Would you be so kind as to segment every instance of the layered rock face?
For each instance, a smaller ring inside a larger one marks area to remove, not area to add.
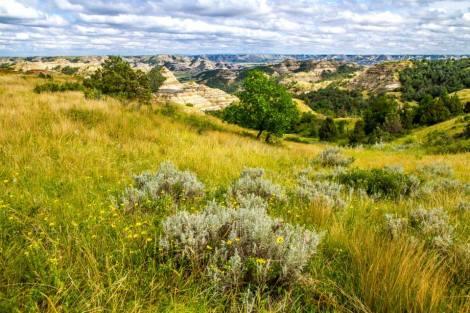
[[[192,82],[186,83],[180,83],[176,78],[171,71],[170,71],[163,66],[162,74],[167,78],[155,95],[155,100],[159,102],[173,103],[186,105],[190,105],[200,110],[204,111],[217,110],[225,108],[234,102],[238,101],[238,98],[219,89],[212,88]]]
[[[365,70],[351,80],[348,85],[349,88],[354,89],[366,90],[374,92],[385,92],[398,90],[401,86],[399,78],[399,72],[412,65],[409,61],[405,61],[401,62],[390,62],[378,64],[370,67]]]

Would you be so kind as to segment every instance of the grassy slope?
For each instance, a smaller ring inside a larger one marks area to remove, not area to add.
[[[199,312],[223,310],[222,302],[193,277],[161,265],[153,258],[157,236],[154,226],[161,222],[161,215],[149,213],[124,214],[112,207],[109,197],[120,193],[131,181],[131,176],[142,171],[155,169],[161,160],[171,160],[179,166],[196,172],[211,190],[228,185],[245,166],[264,167],[272,180],[292,188],[296,172],[306,167],[323,146],[285,143],[281,146],[270,146],[256,141],[242,130],[222,124],[214,120],[188,116],[168,117],[159,110],[126,108],[112,99],[99,101],[85,100],[81,94],[74,92],[35,95],[31,91],[39,79],[28,76],[0,74],[0,311],[23,310],[56,312],[61,311]],[[429,199],[404,200],[399,202],[353,199],[350,207],[340,214],[316,209],[302,211],[296,208],[271,212],[291,222],[304,224],[325,232],[324,243],[306,278],[312,282],[302,292],[314,309],[396,312],[405,311],[428,312],[442,308],[448,311],[465,311],[466,307],[458,289],[451,291],[450,273],[434,254],[400,241],[392,242],[376,231],[385,212],[406,212],[418,206],[442,206],[452,214],[458,236],[468,238],[467,219],[462,219],[453,209],[462,199],[460,194],[435,194]],[[411,171],[419,164],[444,161],[452,165],[458,177],[466,181],[470,180],[468,155],[434,156],[385,151],[355,149],[346,152],[356,157],[355,165],[361,167],[378,167],[399,163]],[[271,303],[263,300],[257,306],[268,311],[290,311],[280,302]],[[288,294],[285,302],[296,307]]]
[[[461,90],[451,94],[451,95],[456,94],[457,94],[460,100],[463,104],[470,101],[470,89],[465,89]]]
[[[451,119],[431,126],[419,128],[415,130],[409,135],[404,137],[397,140],[397,142],[402,142],[408,140],[409,138],[413,138],[419,141],[423,141],[428,134],[435,131],[443,131],[448,133],[451,135],[455,135],[462,132],[465,126],[465,122],[462,122],[462,117],[458,117]]]

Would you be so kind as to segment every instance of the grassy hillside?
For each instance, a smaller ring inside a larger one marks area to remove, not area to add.
[[[470,301],[468,297],[468,271],[464,248],[469,238],[470,215],[467,209],[458,209],[460,204],[469,201],[468,194],[460,188],[435,192],[422,197],[394,199],[368,197],[357,193],[343,192],[347,207],[340,212],[318,204],[301,205],[292,200],[270,206],[269,214],[323,233],[322,243],[299,285],[269,297],[261,293],[244,297],[234,293],[219,294],[198,272],[189,272],[174,262],[162,259],[158,245],[163,219],[182,208],[164,204],[157,210],[138,210],[129,214],[118,208],[110,198],[117,197],[132,183],[132,176],[147,170],[155,170],[161,161],[170,160],[180,168],[192,170],[207,187],[207,195],[203,200],[182,207],[192,211],[199,211],[206,201],[220,196],[245,167],[263,167],[267,172],[267,177],[289,191],[295,189],[297,173],[309,167],[311,175],[330,173],[328,169],[311,164],[312,159],[326,147],[321,144],[309,145],[287,142],[277,145],[268,145],[255,140],[251,132],[221,123],[215,118],[187,114],[171,108],[126,106],[112,99],[86,100],[80,92],[33,94],[32,89],[43,80],[34,76],[0,73],[0,312],[249,312],[468,312]],[[444,255],[426,247],[424,243],[404,237],[392,240],[384,230],[384,213],[392,213],[402,216],[419,207],[429,208],[442,207],[449,214],[450,222],[454,227],[455,247]],[[468,154],[433,156],[417,151],[386,151],[358,148],[344,151],[346,155],[356,157],[352,166],[363,169],[380,168],[389,165],[402,165],[407,173],[423,165],[443,162],[452,167],[459,184],[470,182],[470,160]]]

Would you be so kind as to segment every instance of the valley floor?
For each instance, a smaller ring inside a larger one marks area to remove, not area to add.
[[[312,312],[470,312],[468,259],[469,255],[470,211],[459,207],[469,201],[468,189],[438,191],[422,197],[405,197],[398,200],[346,195],[348,206],[342,211],[284,205],[273,206],[268,212],[293,224],[300,224],[323,233],[323,240],[300,285],[278,297],[260,297],[247,304],[232,294],[216,296],[197,274],[159,261],[157,245],[162,218],[172,212],[141,211],[125,214],[111,199],[120,195],[132,182],[132,176],[147,170],[156,170],[162,161],[170,160],[180,168],[192,170],[206,186],[208,195],[216,196],[230,185],[245,167],[260,167],[266,169],[267,177],[287,190],[295,188],[298,173],[306,168],[320,172],[324,170],[312,167],[312,160],[328,146],[321,144],[308,145],[288,142],[270,146],[256,140],[251,132],[222,123],[215,118],[185,113],[169,108],[125,106],[113,99],[86,100],[80,92],[34,94],[32,90],[42,79],[29,75],[0,73],[0,312],[220,312],[227,311]],[[385,212],[402,216],[419,207],[445,209],[454,228],[455,252],[444,255],[415,241],[404,238],[393,240],[383,230]],[[454,179],[463,185],[470,183],[470,154],[428,155],[418,150],[404,151],[358,148],[344,149],[344,153],[355,158],[352,166],[365,169],[399,165],[407,172],[415,172],[420,166],[444,162],[454,170]],[[189,209],[197,211],[203,206],[202,202]]]

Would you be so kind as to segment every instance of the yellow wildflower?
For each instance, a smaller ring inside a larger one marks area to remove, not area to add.
[[[265,264],[266,262],[267,261],[263,258],[258,258],[256,259],[256,263],[257,263],[261,265]]]
[[[227,240],[226,244],[229,245],[231,245],[233,243],[232,240]]]
[[[282,244],[284,242],[284,238],[282,236],[278,236],[276,239],[276,243],[278,244]]]

